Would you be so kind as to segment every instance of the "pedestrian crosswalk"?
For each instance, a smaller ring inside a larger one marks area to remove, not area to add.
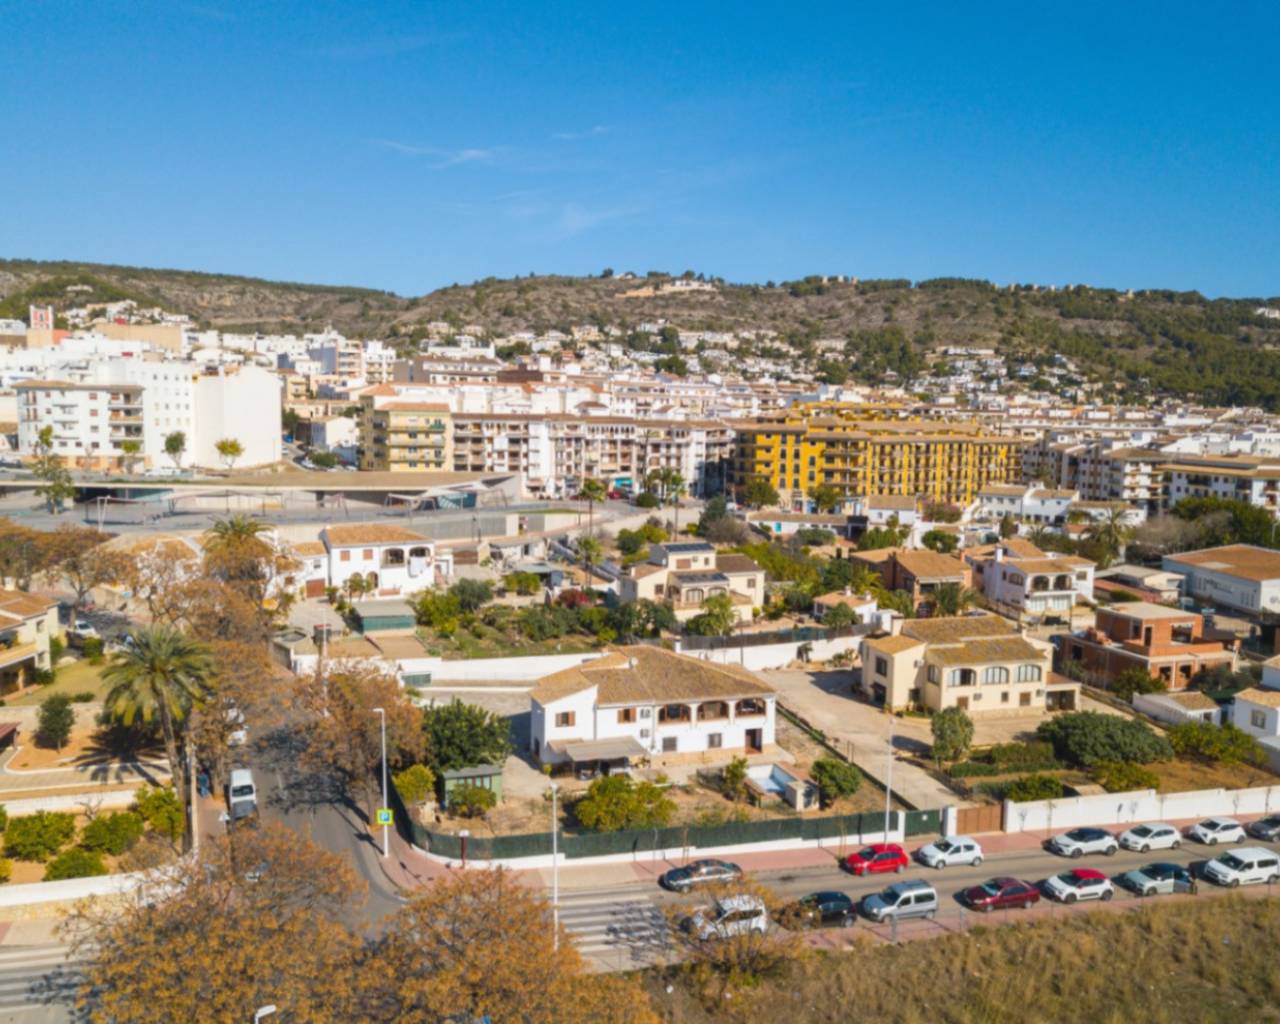
[[[81,980],[77,963],[68,960],[69,948],[58,944],[25,946],[0,946],[0,1012],[58,1005],[71,1006],[75,1000],[77,988]]]
[[[660,959],[669,945],[668,926],[663,910],[655,901],[632,888],[561,894],[559,906],[560,921],[584,956],[605,968],[622,969],[644,965]]]

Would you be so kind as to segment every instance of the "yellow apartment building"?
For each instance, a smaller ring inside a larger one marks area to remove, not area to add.
[[[989,484],[1020,481],[1023,440],[986,433],[977,424],[867,418],[865,407],[824,404],[797,405],[777,415],[738,426],[732,473],[732,484],[740,488],[753,479],[764,478],[779,492],[784,506],[802,507],[810,491],[823,484],[831,484],[847,496],[902,495],[963,505],[971,502],[979,489]]]
[[[452,420],[449,407],[443,404],[415,402],[389,402],[376,408],[370,399],[363,404],[361,416],[361,469],[384,471],[444,471],[452,469],[453,459]]]

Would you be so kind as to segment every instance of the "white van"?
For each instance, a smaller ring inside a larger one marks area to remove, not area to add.
[[[1209,862],[1203,869],[1203,877],[1217,884],[1233,888],[1242,884],[1273,883],[1280,881],[1280,855],[1262,847],[1240,847]]]
[[[256,789],[251,771],[243,767],[231,770],[227,791],[228,812],[232,822],[251,816],[257,811],[256,796]]]

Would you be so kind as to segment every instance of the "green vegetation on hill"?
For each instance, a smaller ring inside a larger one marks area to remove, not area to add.
[[[475,326],[495,337],[526,330],[541,332],[587,324],[619,326],[621,343],[674,360],[680,355],[673,329],[659,337],[635,332],[642,322],[664,319],[682,331],[725,331],[764,329],[775,334],[743,342],[738,354],[771,357],[802,365],[831,382],[876,382],[919,373],[935,350],[948,344],[991,347],[1010,359],[1045,369],[1058,354],[1074,362],[1082,376],[1102,381],[1108,394],[1135,400],[1169,393],[1215,404],[1241,404],[1280,408],[1280,322],[1257,315],[1259,305],[1280,306],[1280,298],[1208,299],[1198,293],[1163,290],[1123,291],[1082,286],[1054,290],[958,278],[839,281],[812,276],[789,282],[741,285],[710,278],[716,289],[629,296],[631,290],[669,280],[671,275],[575,277],[550,275],[455,284],[413,299],[371,289],[267,281],[240,276],[69,262],[0,261],[0,316],[24,316],[30,301],[52,302],[59,308],[126,298],[190,315],[201,324],[226,329],[313,330],[328,324],[355,336],[381,336],[409,345],[425,340],[427,322],[448,322],[455,330]],[[75,284],[91,286],[91,292],[65,290]]]

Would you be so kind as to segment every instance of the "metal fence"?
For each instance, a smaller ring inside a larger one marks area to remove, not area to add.
[[[881,812],[821,817],[785,817],[707,826],[683,826],[600,833],[561,832],[558,847],[566,859],[625,854],[637,855],[672,849],[694,850],[788,840],[842,840],[885,830],[885,815]],[[483,861],[551,855],[553,838],[550,832],[500,836],[465,836],[433,830],[410,818],[397,791],[392,785],[390,797],[402,835],[416,845],[443,857]],[[922,825],[927,820],[940,821],[940,812],[916,812],[915,835],[929,830]],[[900,811],[889,814],[889,831],[895,831],[902,823]]]

